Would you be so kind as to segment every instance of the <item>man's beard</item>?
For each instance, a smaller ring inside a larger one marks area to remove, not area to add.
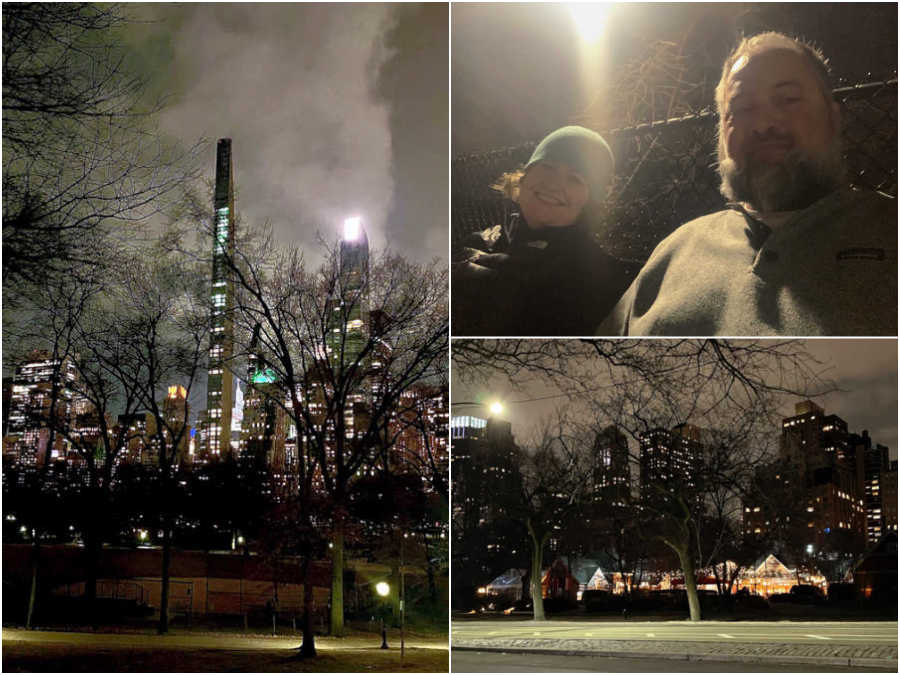
[[[843,184],[846,172],[839,143],[835,143],[821,157],[813,158],[797,150],[787,153],[782,161],[774,164],[758,162],[749,157],[745,170],[739,170],[732,159],[726,158],[723,146],[719,147],[719,172],[721,179],[720,191],[729,201],[747,203],[755,210],[763,213],[803,209],[840,188]]]

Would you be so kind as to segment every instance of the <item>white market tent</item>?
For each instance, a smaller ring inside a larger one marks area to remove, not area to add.
[[[510,568],[490,582],[486,588],[488,594],[507,595],[511,595],[517,600],[522,598],[522,579],[524,575],[523,571],[515,568]]]
[[[586,590],[610,590],[610,585],[601,567],[597,567],[597,568],[586,585]]]

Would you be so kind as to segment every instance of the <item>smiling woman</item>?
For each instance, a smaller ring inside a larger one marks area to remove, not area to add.
[[[453,268],[453,325],[455,335],[507,335],[516,336],[559,335],[588,335],[616,301],[630,278],[627,270],[600,247],[594,233],[614,169],[614,157],[603,137],[585,127],[567,126],[552,132],[538,144],[523,170],[504,175],[495,187],[509,199],[509,216],[503,223],[471,235],[460,250],[455,252]]]

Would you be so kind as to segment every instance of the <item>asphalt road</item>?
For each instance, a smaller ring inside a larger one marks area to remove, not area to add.
[[[579,639],[718,642],[806,644],[897,645],[898,622],[721,622],[707,621],[696,623],[685,621],[658,622],[619,622],[559,621],[538,622],[528,621],[504,623],[497,621],[460,621],[452,623],[452,637],[454,641],[461,639],[508,639],[512,638]]]
[[[452,672],[695,672],[895,672],[891,668],[879,669],[838,667],[812,664],[790,664],[784,665],[754,662],[697,661],[674,660],[661,658],[626,658],[510,653],[498,653],[467,651],[453,651],[452,656]]]

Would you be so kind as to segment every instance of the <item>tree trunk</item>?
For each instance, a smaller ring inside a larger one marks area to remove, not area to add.
[[[344,542],[343,526],[340,522],[336,528],[333,539],[332,556],[332,568],[330,632],[333,637],[343,637],[344,633],[343,598]]]
[[[391,562],[390,583],[390,593],[389,595],[391,607],[391,616],[390,625],[395,628],[399,628],[400,624],[400,579],[401,577],[399,564],[397,558]]]
[[[36,598],[36,592],[40,551],[40,544],[36,535],[33,542],[32,561],[32,575],[26,621],[26,630],[31,630]]]
[[[541,581],[542,579],[542,554],[543,542],[537,537],[530,525],[528,527],[531,538],[532,549],[531,568],[531,590],[533,606],[533,617],[535,621],[542,621],[546,620],[543,602]]]
[[[168,611],[169,597],[169,583],[171,548],[171,532],[169,518],[164,515],[164,527],[162,560],[160,613],[157,632],[161,635],[168,633],[169,621]]]
[[[439,603],[438,593],[435,576],[435,566],[432,564],[430,556],[428,554],[428,550],[426,547],[426,559],[425,563],[429,597],[433,607],[437,607]]]
[[[308,555],[304,560],[302,568],[303,578],[303,615],[302,624],[303,638],[299,654],[300,658],[316,657],[315,638],[312,623],[313,602],[314,598],[312,582],[309,577],[309,569],[310,563]]]
[[[85,551],[87,558],[85,591],[88,613],[91,625],[96,628],[98,624],[99,614],[97,599],[97,583],[100,553],[102,548],[102,544],[96,526],[92,524],[85,531],[86,543]]]
[[[690,616],[691,621],[701,621],[701,613],[699,599],[697,591],[693,558],[690,552],[688,544],[684,546],[679,546],[676,550],[684,575],[685,587],[689,604]]]

